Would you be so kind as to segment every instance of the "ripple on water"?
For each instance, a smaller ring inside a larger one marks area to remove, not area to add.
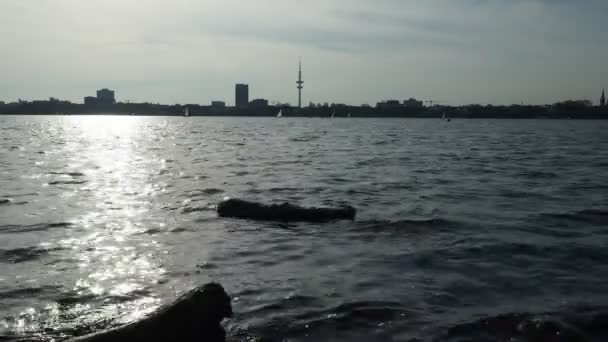
[[[188,194],[192,197],[199,197],[209,195],[214,195],[219,194],[224,192],[224,190],[223,189],[213,188],[204,188],[206,189],[194,190],[192,191]]]
[[[60,287],[56,286],[46,285],[39,287],[15,288],[11,290],[4,291],[0,291],[0,299],[10,299],[25,298],[30,299],[35,297],[38,298],[47,298],[55,296]]]
[[[59,222],[57,223],[44,223],[28,225],[0,225],[0,232],[5,233],[25,233],[50,230],[50,229],[67,228],[74,226],[72,223],[64,222]]]
[[[493,341],[497,340],[512,341],[538,341],[567,342],[578,341],[582,342],[603,340],[608,334],[608,309],[600,307],[595,308],[571,309],[564,312],[532,313],[525,312],[519,313],[508,313],[482,318],[471,322],[459,323],[447,329],[447,333],[441,335],[435,340],[440,341]]]
[[[32,340],[30,332],[48,341],[118,325],[126,313],[138,313],[174,297],[175,293],[215,277],[234,297],[235,318],[227,322],[232,336],[259,336],[270,340],[323,341],[551,341],[557,329],[574,341],[605,341],[608,334],[604,306],[575,314],[561,303],[605,302],[607,225],[605,168],[608,145],[605,122],[508,121],[463,120],[439,127],[435,120],[358,120],[195,118],[186,122],[179,118],[137,117],[0,117],[0,127],[17,126],[0,137],[0,200],[14,199],[0,206],[0,331],[16,331],[15,339]],[[318,224],[281,225],[219,219],[213,210],[225,192],[269,204],[289,200],[311,207],[348,202],[359,210],[359,221]],[[44,181],[86,181],[86,185],[68,184],[42,185]],[[44,316],[46,302],[52,303],[57,313]],[[550,143],[557,135],[572,148]],[[27,126],[37,128],[39,137],[24,133]],[[571,327],[585,335],[583,340],[567,332]],[[509,134],[526,133],[531,139],[524,141]],[[22,199],[31,202],[25,207],[14,206]],[[202,132],[204,136],[190,137],[189,131]],[[12,317],[7,330],[2,319]],[[45,155],[34,154],[51,146]],[[67,250],[53,250],[57,244]],[[83,186],[87,191],[72,191]]]
[[[306,341],[325,340],[329,331],[332,337],[347,340],[368,340],[372,341],[393,340],[387,332],[386,327],[397,322],[414,322],[417,316],[416,312],[404,309],[400,303],[394,302],[372,301],[360,301],[344,303],[324,309],[323,301],[318,298],[300,295],[296,295],[282,299],[270,304],[250,308],[242,315],[245,321],[252,320],[252,329],[232,331],[235,336],[250,337],[273,340],[302,340]],[[275,314],[279,312],[283,313],[281,315]]]
[[[182,213],[186,214],[198,212],[202,212],[215,211],[216,209],[215,205],[209,205],[205,206],[189,206],[182,208]]]
[[[564,224],[570,222],[580,222],[592,224],[597,225],[604,225],[608,224],[608,210],[600,209],[588,209],[575,212],[567,213],[546,213],[540,214],[541,218],[549,219],[558,224]]]
[[[28,247],[9,249],[0,249],[0,262],[11,263],[20,263],[32,261],[45,257],[51,253],[56,251],[63,250],[59,247],[51,248],[43,248],[36,246],[32,246]]]
[[[352,227],[352,231],[387,232],[420,233],[436,234],[436,232],[462,229],[468,227],[464,223],[454,220],[449,220],[438,218],[424,218],[420,219],[404,219],[392,221],[388,220],[380,220],[358,221]]]
[[[76,185],[88,183],[84,180],[66,180],[64,181],[52,181],[47,184],[52,185]]]
[[[50,172],[47,174],[52,175],[62,175],[74,177],[80,177],[85,176],[85,174],[80,172]]]

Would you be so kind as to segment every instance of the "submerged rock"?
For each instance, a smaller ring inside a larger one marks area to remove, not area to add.
[[[71,340],[71,342],[118,342],[122,341],[137,342],[172,341],[199,341],[214,342],[225,341],[225,332],[220,324],[223,319],[232,316],[231,300],[220,284],[210,283],[193,290],[182,296],[173,303],[159,310],[140,321],[120,327]]]
[[[286,203],[275,205],[266,205],[238,199],[227,199],[218,204],[217,210],[219,217],[228,217],[257,220],[270,221],[293,222],[301,221],[314,222],[324,222],[343,219],[354,220],[356,213],[356,209],[351,206],[345,206],[337,208],[309,208],[301,207]]]

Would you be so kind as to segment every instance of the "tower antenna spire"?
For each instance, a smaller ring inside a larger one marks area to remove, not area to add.
[[[299,57],[299,61],[298,78],[297,82],[296,82],[298,86],[297,85],[298,93],[298,108],[301,108],[301,98],[303,86],[302,84],[304,83],[302,80],[302,72],[301,57]]]

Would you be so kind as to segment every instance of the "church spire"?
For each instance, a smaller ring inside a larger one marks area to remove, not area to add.
[[[602,106],[602,107],[606,105],[606,101],[604,89],[603,88],[601,97],[600,102],[600,106]]]

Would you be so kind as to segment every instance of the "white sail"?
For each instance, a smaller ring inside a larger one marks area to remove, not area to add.
[[[282,110],[279,110],[279,111],[276,116],[278,118],[282,117],[283,115],[282,114]]]
[[[442,117],[443,120],[447,119],[446,118],[445,112],[443,112]]]
[[[189,117],[190,116],[189,112],[189,108],[187,106],[184,111],[184,115],[185,117]]]

